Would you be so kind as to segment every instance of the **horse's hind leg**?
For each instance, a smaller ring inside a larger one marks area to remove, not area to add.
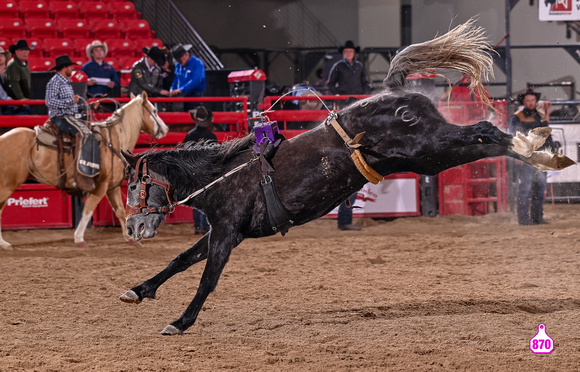
[[[166,281],[174,275],[187,269],[196,263],[206,259],[208,252],[209,233],[204,236],[190,248],[180,254],[170,262],[168,266],[156,275],[121,295],[120,299],[125,302],[134,303],[139,303],[145,298],[155,298],[156,290]]]
[[[126,227],[125,214],[124,204],[120,187],[116,187],[106,192],[107,197],[116,215],[120,222],[123,235],[125,239],[129,244],[139,246],[142,244],[134,240],[129,237],[126,231]]]

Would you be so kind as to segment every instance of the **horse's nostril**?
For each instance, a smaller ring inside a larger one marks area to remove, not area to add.
[[[131,227],[127,227],[127,234],[130,236],[132,236],[133,233],[133,229]]]
[[[144,222],[143,224],[142,222],[139,226],[138,230],[140,235],[141,234],[144,232],[145,228]]]

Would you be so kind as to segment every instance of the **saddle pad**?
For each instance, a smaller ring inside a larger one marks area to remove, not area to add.
[[[49,126],[48,128],[43,125],[38,125],[34,127],[37,144],[56,150],[58,149],[55,134],[51,133],[52,131]],[[66,148],[70,148],[71,144],[70,140],[64,137],[63,142],[63,146]]]

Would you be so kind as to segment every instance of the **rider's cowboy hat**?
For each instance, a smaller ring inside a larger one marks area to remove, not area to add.
[[[355,46],[353,41],[351,40],[347,40],[349,41],[346,41],[345,45],[338,48],[338,52],[341,53],[345,50],[343,49],[354,49],[355,51],[355,53],[359,53],[360,49],[360,47],[359,46]]]
[[[186,52],[185,48],[181,45],[176,45],[172,50],[172,55],[175,60],[179,60]]]
[[[28,45],[27,41],[23,39],[16,41],[16,44],[12,45],[9,46],[9,49],[10,53],[15,54],[13,53],[17,50],[30,50],[30,48]]]
[[[525,96],[530,95],[532,95],[536,96],[536,100],[539,101],[541,94],[542,93],[534,92],[532,88],[528,88],[524,93],[518,95],[518,100],[522,105],[524,102]]]
[[[190,110],[189,113],[196,124],[197,125],[201,127],[208,127],[213,121],[213,113],[209,110],[204,107],[204,106],[200,106],[196,109]]]
[[[58,71],[63,68],[66,67],[73,65],[78,65],[78,63],[72,61],[68,55],[62,55],[55,58],[55,66],[49,69]]]
[[[165,53],[159,48],[155,46],[154,46],[150,48],[143,48],[142,51],[149,57],[159,66],[163,66],[166,62]]]
[[[106,43],[103,43],[99,40],[94,40],[94,41],[87,45],[86,48],[86,54],[89,59],[92,59],[92,52],[94,48],[98,47],[102,47],[104,51],[105,56],[106,56],[108,52],[108,48]]]

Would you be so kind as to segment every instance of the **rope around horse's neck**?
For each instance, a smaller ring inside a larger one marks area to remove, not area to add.
[[[174,203],[174,205],[180,205],[184,204],[193,198],[209,189],[219,182],[223,180],[236,173],[242,169],[258,160],[260,158],[256,157],[234,168],[222,176],[213,181],[202,188],[197,190],[180,201]]]
[[[272,108],[284,97],[285,97],[295,92],[308,91],[314,94],[314,95],[323,105],[329,113],[332,113],[332,109],[331,111],[326,104],[320,97],[315,90],[312,90],[309,86],[308,88],[294,89],[284,94],[277,99],[268,109],[263,112],[263,114],[266,114],[270,112],[273,112]]]

